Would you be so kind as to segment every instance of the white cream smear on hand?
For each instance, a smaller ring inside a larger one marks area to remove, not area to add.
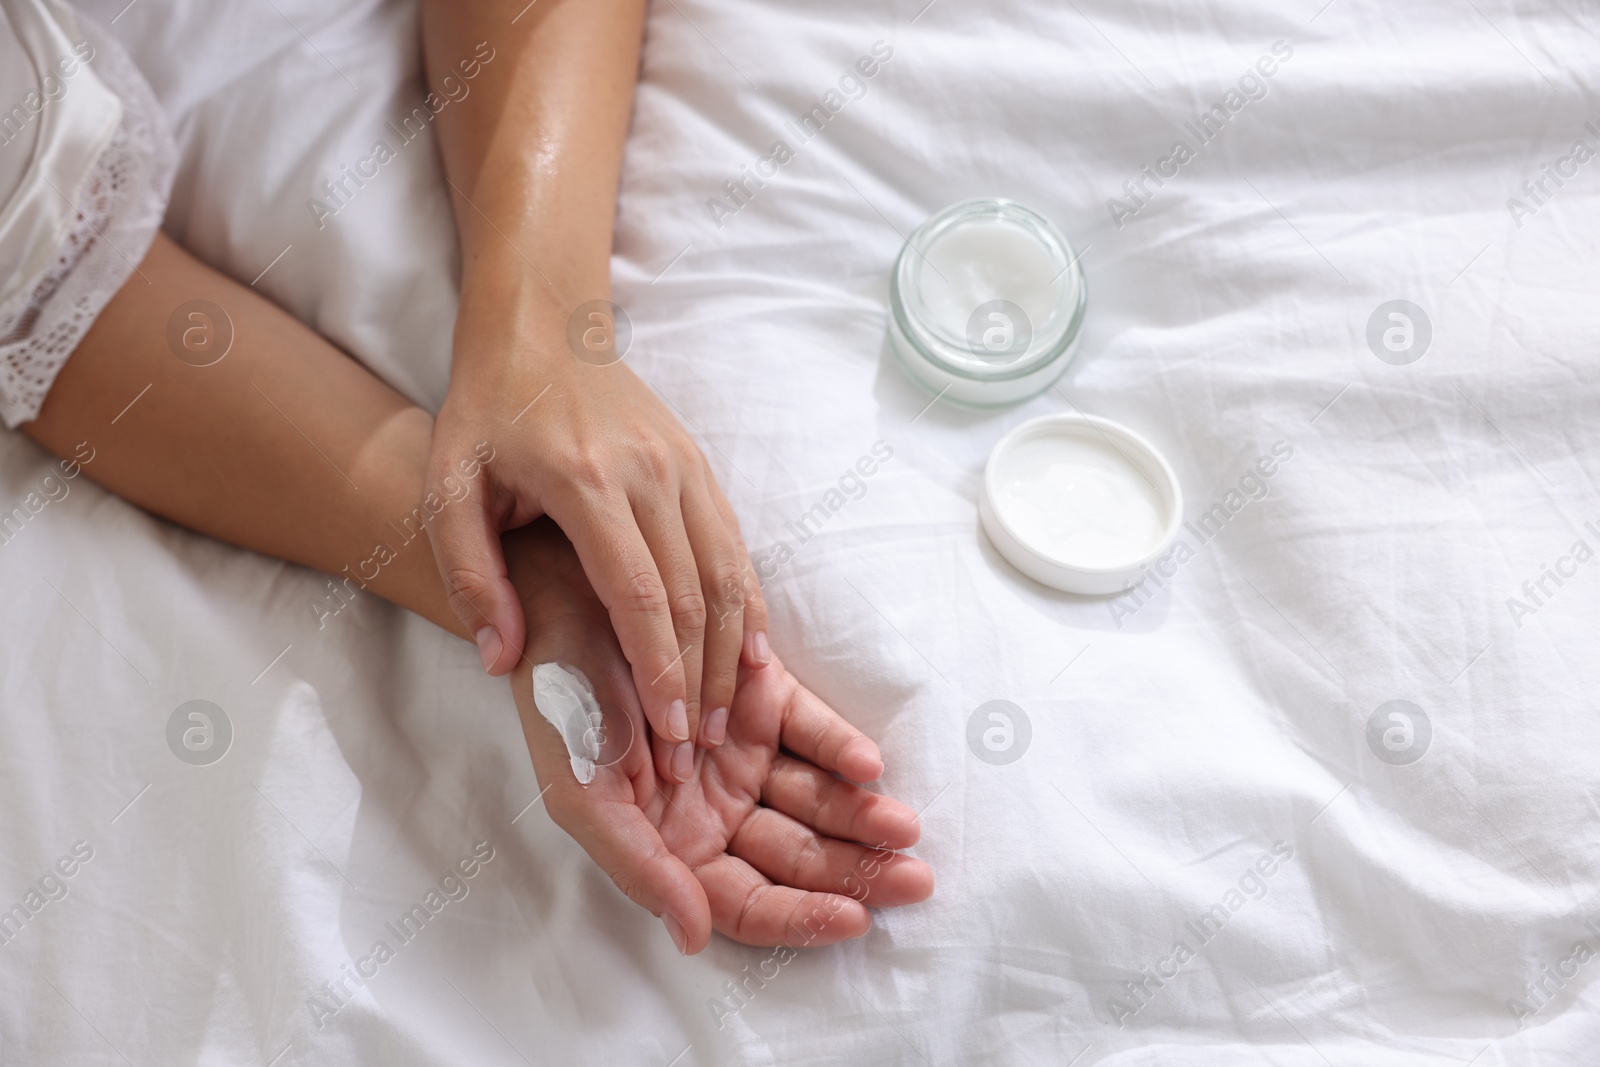
[[[937,323],[957,339],[967,337],[970,316],[984,303],[1002,298],[1020,306],[1030,319],[1033,330],[1041,329],[1056,306],[1060,272],[1054,266],[1048,251],[1032,234],[1016,224],[997,219],[971,222],[950,230],[925,251],[926,267],[921,274],[921,298]]]
[[[593,780],[599,758],[603,718],[592,687],[579,668],[551,662],[535,665],[532,674],[532,685],[535,704],[545,719],[558,730],[566,744],[573,773],[580,784],[587,785]]]
[[[1110,569],[1144,557],[1161,543],[1167,522],[1163,499],[1155,487],[1107,442],[1095,435],[1060,434],[1020,441],[1007,458],[993,504],[1021,539],[1049,557],[1085,568]]]

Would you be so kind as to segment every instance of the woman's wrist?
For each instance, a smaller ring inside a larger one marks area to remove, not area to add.
[[[602,293],[608,288],[613,235],[610,224],[575,225],[571,221],[557,226],[543,220],[550,210],[528,203],[514,203],[497,211],[495,223],[473,212],[480,228],[474,233],[460,233],[464,287],[477,282],[525,278],[533,289],[577,290],[599,286]],[[538,179],[529,173],[521,181],[530,182]]]
[[[609,276],[569,270],[552,274],[519,259],[510,264],[502,258],[492,263],[480,263],[463,276],[454,342],[451,382],[452,390],[461,382],[486,381],[496,388],[507,375],[525,371],[544,373],[569,369],[574,357],[568,337],[571,320],[587,302],[609,300]]]

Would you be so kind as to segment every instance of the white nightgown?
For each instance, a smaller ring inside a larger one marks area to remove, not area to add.
[[[165,118],[149,86],[111,35],[56,0],[0,0],[0,419],[11,428],[36,416],[59,370],[111,297],[133,274],[159,228],[171,189],[177,154]]]

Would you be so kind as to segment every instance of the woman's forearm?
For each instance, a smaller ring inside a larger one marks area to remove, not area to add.
[[[463,315],[480,303],[500,314],[514,302],[529,327],[517,336],[559,342],[565,335],[566,317],[582,302],[609,297],[609,264],[618,180],[637,71],[646,0],[512,0],[467,4],[444,0],[423,0],[423,40],[430,85],[438,91],[446,77],[460,78],[459,64],[486,43],[495,57],[480,67],[468,97],[440,112],[437,127],[463,251]],[[470,349],[457,354],[456,372],[473,371],[462,360],[512,358],[520,353]]]
[[[327,341],[246,287],[210,269],[159,234],[137,273],[112,300],[60,373],[38,418],[23,431],[59,456],[68,457],[85,441],[94,453],[82,472],[106,488],[153,513],[223,541],[321,570],[399,604],[460,635],[467,635],[448,602],[422,526],[454,503],[445,496],[423,499],[432,419]],[[194,365],[214,357],[231,334],[225,356],[209,366]]]
[[[609,266],[618,182],[638,66],[646,0],[486,0],[476,5],[423,0],[423,42],[434,91],[456,89],[452,103],[438,112],[437,129],[461,239],[463,266],[450,387],[437,419],[429,465],[430,487],[487,432],[504,441],[503,460],[479,481],[475,510],[453,510],[430,530],[436,558],[490,674],[509,671],[525,645],[526,623],[498,536],[546,515],[561,527],[611,620],[655,736],[652,743],[660,774],[686,781],[696,745],[713,745],[700,720],[723,721],[731,705],[742,658],[753,668],[768,661],[764,610],[733,513],[709,465],[680,422],[621,359],[626,353],[609,309],[590,304],[610,298]],[[495,51],[477,66],[470,94],[447,82],[482,45]]]

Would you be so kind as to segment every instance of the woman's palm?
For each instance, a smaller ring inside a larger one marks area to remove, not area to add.
[[[893,853],[916,842],[917,818],[907,806],[851,783],[876,779],[883,769],[876,747],[795,679],[776,658],[764,669],[741,668],[724,744],[697,752],[695,774],[681,785],[659,775],[627,660],[623,658],[606,613],[559,532],[540,530],[525,537],[533,561],[518,584],[530,624],[525,660],[512,681],[529,747],[550,813],[635,902],[664,918],[681,950],[704,948],[712,928],[748,944],[822,945],[862,934],[871,924],[863,902],[886,906],[923,900],[932,890],[931,872],[919,861]],[[531,664],[554,661],[581,669],[593,686],[603,712],[601,756],[592,782],[581,786],[572,771],[564,741],[533,704]]]

